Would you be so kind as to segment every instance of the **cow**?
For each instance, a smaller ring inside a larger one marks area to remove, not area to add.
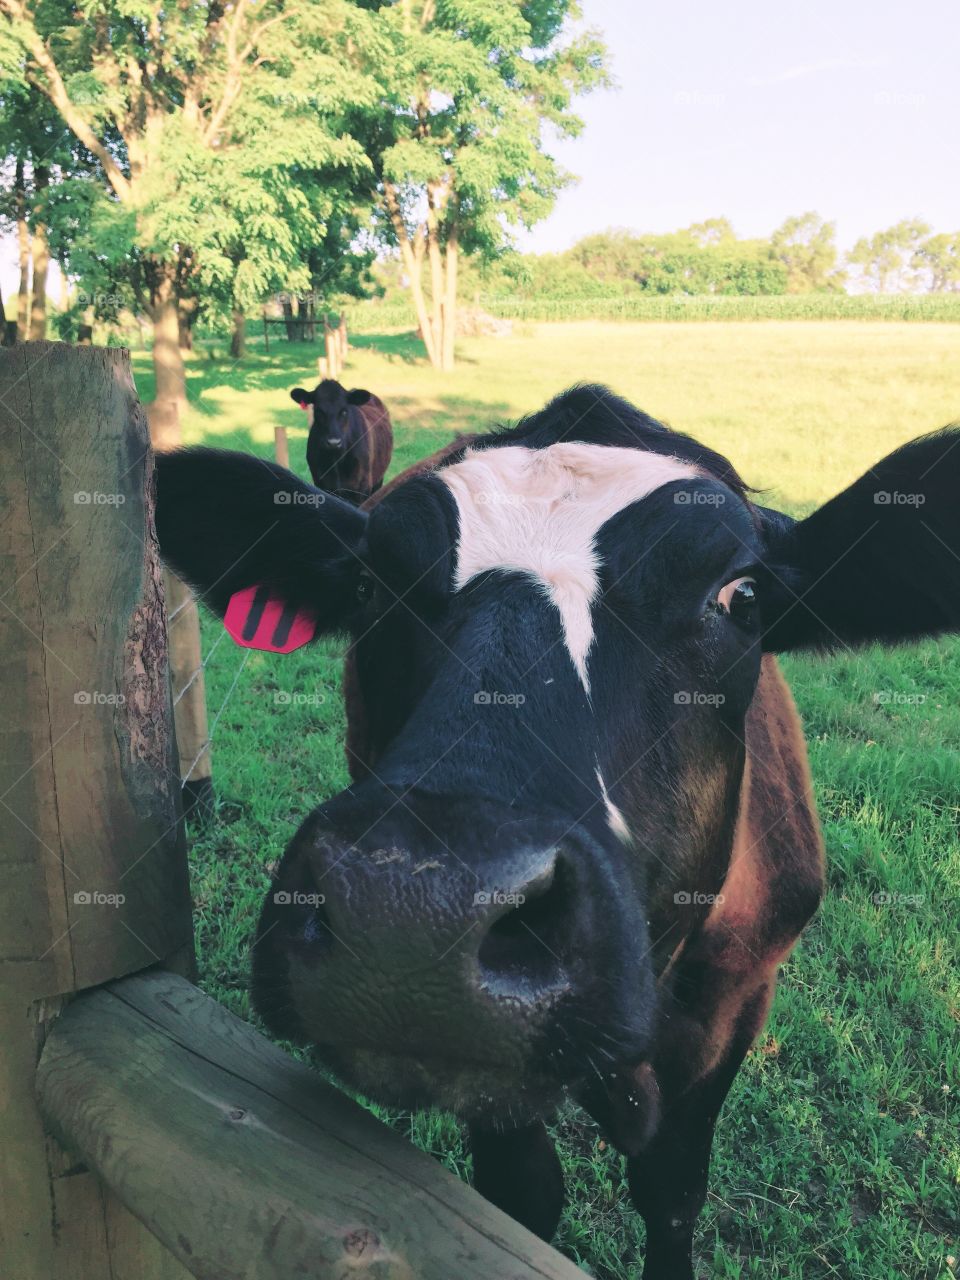
[[[346,390],[337,380],[324,379],[310,392],[301,387],[292,388],[290,396],[308,415],[307,463],[315,486],[358,505],[380,488],[392,456],[393,444],[392,426],[387,408],[378,397],[363,389]]]
[[[544,1239],[554,1234],[564,1200],[562,1170],[545,1126],[565,1094],[577,1099],[627,1161],[628,1191],[648,1230],[643,1280],[691,1280],[694,1225],[705,1200],[713,1130],[727,1092],[770,1007],[779,966],[816,910],[824,888],[824,857],[800,722],[776,654],[906,640],[960,629],[960,427],[922,437],[896,451],[811,515],[798,521],[762,505],[727,459],[598,386],[579,385],[516,424],[460,443],[362,509],[328,499],[275,465],[202,448],[158,457],[157,527],[162,554],[218,615],[256,584],[322,636],[343,632],[352,639],[346,678],[353,783],[309,814],[288,846],[262,910],[253,948],[253,1002],[273,1034],[308,1044],[345,1084],[387,1105],[450,1109],[467,1124],[477,1190]],[[293,488],[301,499],[277,507],[274,493]]]

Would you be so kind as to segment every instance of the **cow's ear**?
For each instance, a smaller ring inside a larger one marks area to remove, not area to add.
[[[301,387],[296,387],[290,390],[290,396],[293,401],[302,407],[310,402],[310,393]]]
[[[353,389],[347,392],[347,400],[350,405],[355,406],[362,406],[368,403],[371,398],[371,392],[361,389]]]
[[[766,548],[762,606],[766,648],[774,652],[805,648],[903,641],[960,629],[960,426],[917,439],[883,459],[858,480],[807,518],[796,522],[765,513]]]
[[[357,601],[357,583],[361,568],[356,552],[366,526],[366,515],[333,495],[321,492],[278,465],[245,454],[200,448],[161,454],[156,457],[157,482],[156,525],[161,554],[168,565],[197,591],[199,600],[222,617],[234,593],[261,584],[285,604],[316,614],[318,635],[346,628]]]

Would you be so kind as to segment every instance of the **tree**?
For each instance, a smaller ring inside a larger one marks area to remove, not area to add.
[[[794,293],[819,292],[842,290],[844,283],[843,273],[837,270],[837,251],[835,239],[836,223],[824,221],[817,212],[809,211],[802,215],[788,217],[771,236],[770,245],[773,256],[785,266],[787,273],[787,292]]]
[[[869,288],[880,293],[908,291],[918,283],[913,262],[923,240],[930,235],[931,228],[919,219],[905,219],[891,227],[859,240],[848,255],[848,262],[860,269],[860,279]]]
[[[530,227],[549,213],[558,192],[570,179],[548,152],[547,134],[575,136],[583,124],[570,110],[574,96],[606,82],[605,51],[595,33],[565,34],[565,22],[580,17],[576,0],[527,0],[521,4],[494,0],[401,0],[397,5],[371,0],[379,41],[375,63],[358,62],[379,78],[390,114],[373,118],[366,142],[376,168],[380,234],[399,252],[429,358],[436,368],[450,369],[454,361],[458,260],[461,252],[493,258],[509,243],[510,227]],[[424,285],[424,264],[429,269],[429,291]]]
[[[174,424],[185,399],[185,370],[180,345],[181,303],[195,294],[214,307],[248,307],[271,289],[308,283],[302,249],[315,230],[309,203],[290,178],[305,156],[311,169],[352,175],[369,166],[362,150],[342,127],[345,111],[374,101],[375,87],[368,77],[342,74],[345,41],[360,49],[371,16],[345,0],[305,0],[294,6],[279,0],[206,0],[185,6],[129,5],[119,0],[76,6],[65,0],[0,0],[0,12],[5,18],[3,61],[15,64],[24,81],[45,96],[94,161],[82,202],[90,217],[86,229],[77,222],[70,253],[79,266],[114,308],[129,296],[152,320],[156,395],[153,418],[160,441],[176,439]],[[329,182],[329,206],[336,205],[336,181]]]
[[[921,278],[925,279],[929,290],[933,292],[960,291],[960,232],[936,234],[922,242],[913,255],[911,265]]]

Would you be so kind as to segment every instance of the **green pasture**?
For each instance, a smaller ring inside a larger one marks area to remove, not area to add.
[[[960,840],[960,641],[944,640],[892,651],[871,648],[853,658],[791,658],[783,661],[804,716],[828,847],[831,884],[826,902],[783,972],[772,1018],[731,1091],[716,1142],[710,1194],[696,1241],[701,1276],[807,1280],[932,1280],[960,1275]],[[442,376],[426,366],[412,334],[357,335],[344,381],[376,391],[391,408],[396,430],[395,472],[463,430],[477,430],[532,410],[575,380],[604,381],[651,413],[727,454],[767,504],[807,513],[897,444],[960,417],[960,324],[866,323],[845,319],[832,322],[515,324],[512,337],[462,340],[456,373]],[[219,810],[215,827],[192,847],[193,888],[203,987],[248,1019],[248,948],[270,869],[308,809],[345,785],[339,642],[281,657],[239,650],[209,617],[203,631]],[[190,360],[186,440],[272,455],[274,425],[288,427],[293,467],[305,476],[305,419],[286,393],[315,376],[316,347],[272,341],[269,360],[258,349],[239,364],[206,347]],[[600,1280],[639,1278],[643,1229],[627,1200],[620,1162],[582,1114],[570,1106],[555,1125],[570,1193],[557,1244]],[[391,1113],[385,1117],[456,1172],[470,1171],[458,1127],[448,1115]],[[152,397],[149,357],[136,356],[140,397]]]

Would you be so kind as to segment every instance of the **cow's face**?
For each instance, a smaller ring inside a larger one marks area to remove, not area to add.
[[[844,548],[818,549],[824,520],[838,502],[892,538],[883,555],[885,573],[918,508],[868,506],[845,494],[800,526],[751,505],[729,463],[602,392],[574,392],[532,419],[390,493],[368,518],[333,499],[311,503],[312,490],[270,465],[244,462],[247,489],[211,454],[162,461],[158,523],[163,551],[221,613],[231,592],[257,581],[318,614],[321,630],[348,629],[354,638],[370,773],[308,817],[285,854],[263,911],[254,956],[256,1006],[275,1032],[308,1041],[343,1078],[371,1096],[410,1107],[432,1103],[466,1114],[518,1121],[551,1106],[562,1089],[601,1079],[625,1149],[638,1144],[649,1099],[637,1097],[653,1027],[656,974],[705,908],[696,898],[719,888],[733,833],[744,754],[744,719],[756,685],[763,638],[777,632],[779,647],[942,626],[914,603],[913,618],[864,632],[867,583],[840,583],[835,565],[862,566],[854,532]],[[218,553],[189,525],[202,494],[204,516],[223,543]],[[277,508],[272,491],[294,485],[307,497]]]
[[[327,451],[334,455],[341,454],[351,447],[353,434],[351,410],[369,402],[370,392],[358,389],[347,391],[338,381],[324,380],[317,385],[311,393],[300,386],[291,390],[290,397],[306,411],[312,441],[318,450]]]

